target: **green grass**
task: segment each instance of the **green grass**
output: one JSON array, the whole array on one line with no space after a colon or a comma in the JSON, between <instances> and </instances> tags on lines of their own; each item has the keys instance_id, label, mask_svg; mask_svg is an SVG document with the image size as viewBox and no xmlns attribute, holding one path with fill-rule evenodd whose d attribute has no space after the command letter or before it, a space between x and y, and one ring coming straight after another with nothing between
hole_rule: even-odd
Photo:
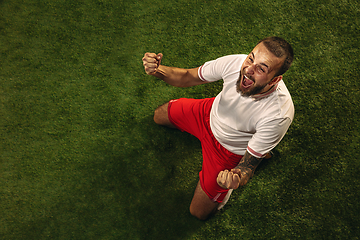
<instances>
[{"instance_id":1,"label":"green grass","mask_svg":"<svg viewBox=\"0 0 360 240\"><path fill-rule=\"evenodd\" d=\"M86 1L50 0L0 1L0 239L258 239L359 239L360 161L358 154L360 134L359 96L360 92L359 75L359 16L360 4L357 0L261 1L193 1L189 0L167 1L92 0ZM252 181L242 189L235 191L225 209L207 222L198 221L191 216L188 209L201 166L201 149L198 140L188 134L158 126L152 121L153 109L172 98L187 97L201 98L215 96L221 89L221 82L184 89L174 88L144 73L141 58L145 52L163 52L163 64L180 67L195 67L220 56L237 53L248 53L261 38L273 35L282 36L294 46L296 57L293 66L285 76L285 81L292 95L296 110L295 119L284 139L275 150L277 154L274 160L262 163Z\"/></svg>"}]
</instances>

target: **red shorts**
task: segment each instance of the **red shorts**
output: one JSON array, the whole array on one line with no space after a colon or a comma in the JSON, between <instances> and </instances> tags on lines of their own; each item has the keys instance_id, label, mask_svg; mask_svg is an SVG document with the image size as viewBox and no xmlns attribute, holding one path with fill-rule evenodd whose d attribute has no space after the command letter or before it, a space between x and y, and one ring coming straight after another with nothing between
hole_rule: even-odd
<instances>
[{"instance_id":1,"label":"red shorts","mask_svg":"<svg viewBox=\"0 0 360 240\"><path fill-rule=\"evenodd\" d=\"M202 147L203 161L202 169L199 175L200 183L202 188L212 201L221 203L228 191L229 190L221 188L216 181L219 172L226 169L230 170L237 166L242 157L242 156L232 153L223 147L214 137L210 128L210 112L214 98L198 99L188 99L183 98L175 100L170 100L168 108L168 116L172 124L182 131L185 131L193 135L199 139Z\"/></svg>"}]
</instances>

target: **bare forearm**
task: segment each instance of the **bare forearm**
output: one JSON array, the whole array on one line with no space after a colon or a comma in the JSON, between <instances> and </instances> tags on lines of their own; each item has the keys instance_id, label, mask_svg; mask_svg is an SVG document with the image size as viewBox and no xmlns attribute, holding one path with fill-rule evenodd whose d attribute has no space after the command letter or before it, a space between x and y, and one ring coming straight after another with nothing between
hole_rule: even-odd
<instances>
[{"instance_id":1,"label":"bare forearm","mask_svg":"<svg viewBox=\"0 0 360 240\"><path fill-rule=\"evenodd\" d=\"M173 86L181 86L181 81L182 77L186 74L186 71L187 70L178 68L165 66L164 65L160 65L157 69L155 73L153 74L152 75L160 79Z\"/></svg>"},{"instance_id":2,"label":"bare forearm","mask_svg":"<svg viewBox=\"0 0 360 240\"><path fill-rule=\"evenodd\" d=\"M163 57L162 53L157 54L153 53L145 53L143 58L142 58L144 69L147 74L152 75L161 79L167 83L173 86L180 87L187 87L194 86L202 84L207 82L201 80L198 75L198 68L187 69L172 67L161 65L161 61Z\"/></svg>"},{"instance_id":3,"label":"bare forearm","mask_svg":"<svg viewBox=\"0 0 360 240\"><path fill-rule=\"evenodd\" d=\"M163 66L165 65L160 65L157 69L155 73L153 74L152 75L161 79L170 85L178 87L188 87L198 85L204 83L204 82L199 79L197 75L197 68L191 69L186 69L173 67Z\"/></svg>"}]
</instances>

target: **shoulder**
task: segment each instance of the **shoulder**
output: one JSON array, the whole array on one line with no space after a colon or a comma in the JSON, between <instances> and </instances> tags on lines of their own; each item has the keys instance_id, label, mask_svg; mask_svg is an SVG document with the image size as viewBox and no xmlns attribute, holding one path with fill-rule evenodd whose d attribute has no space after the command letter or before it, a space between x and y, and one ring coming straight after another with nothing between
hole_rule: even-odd
<instances>
[{"instance_id":1,"label":"shoulder","mask_svg":"<svg viewBox=\"0 0 360 240\"><path fill-rule=\"evenodd\" d=\"M264 99L268 103L265 105L267 105L266 109L263 113L263 119L271 120L272 121L276 119L278 121L283 121L284 119L288 119L291 121L293 120L294 116L295 109L294 106L290 93L287 88L284 82L280 81L276 87L276 89L269 97Z\"/></svg>"},{"instance_id":2,"label":"shoulder","mask_svg":"<svg viewBox=\"0 0 360 240\"><path fill-rule=\"evenodd\" d=\"M281 112L281 115L284 116L288 117L291 119L293 119L295 108L292 99L291 95L285 84L283 80L281 81L280 81L277 87L277 99L279 103L279 107Z\"/></svg>"},{"instance_id":3,"label":"shoulder","mask_svg":"<svg viewBox=\"0 0 360 240\"><path fill-rule=\"evenodd\" d=\"M199 68L199 75L202 80L207 81L214 81L222 79L227 76L236 72L240 71L241 66L245 59L246 59L247 55L241 54L235 54L233 55L227 55L205 63Z\"/></svg>"},{"instance_id":4,"label":"shoulder","mask_svg":"<svg viewBox=\"0 0 360 240\"><path fill-rule=\"evenodd\" d=\"M278 83L277 88L277 93L280 95L285 95L287 97L291 98L290 92L289 91L285 84L286 83L282 80Z\"/></svg>"},{"instance_id":5,"label":"shoulder","mask_svg":"<svg viewBox=\"0 0 360 240\"><path fill-rule=\"evenodd\" d=\"M242 64L245 59L246 59L247 55L243 54L234 54L232 55L228 55L217 58L215 61L220 62L222 62L228 64L232 64L236 65L240 63Z\"/></svg>"},{"instance_id":6,"label":"shoulder","mask_svg":"<svg viewBox=\"0 0 360 240\"><path fill-rule=\"evenodd\" d=\"M203 66L212 64L215 65L236 65L240 63L242 64L242 62L246 59L247 55L243 54L235 54L231 55L228 55L220 57L214 60L208 61Z\"/></svg>"}]
</instances>

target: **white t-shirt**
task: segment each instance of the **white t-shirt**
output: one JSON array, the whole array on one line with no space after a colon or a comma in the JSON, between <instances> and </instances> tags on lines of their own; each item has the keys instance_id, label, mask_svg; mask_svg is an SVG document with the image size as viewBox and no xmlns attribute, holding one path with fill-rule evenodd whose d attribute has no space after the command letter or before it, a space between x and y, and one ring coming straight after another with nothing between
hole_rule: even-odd
<instances>
[{"instance_id":1,"label":"white t-shirt","mask_svg":"<svg viewBox=\"0 0 360 240\"><path fill-rule=\"evenodd\" d=\"M258 158L262 157L279 143L287 131L294 117L294 106L289 92L282 80L268 92L248 97L244 97L236 91L236 83L239 77L242 64L248 55L240 55L225 56L212 61L207 62L199 68L198 73L200 78L204 81L211 82L223 79L223 89L216 97L213 104L210 115L210 127L215 137L221 145L231 152L240 155L244 155L246 151Z\"/></svg>"}]
</instances>

